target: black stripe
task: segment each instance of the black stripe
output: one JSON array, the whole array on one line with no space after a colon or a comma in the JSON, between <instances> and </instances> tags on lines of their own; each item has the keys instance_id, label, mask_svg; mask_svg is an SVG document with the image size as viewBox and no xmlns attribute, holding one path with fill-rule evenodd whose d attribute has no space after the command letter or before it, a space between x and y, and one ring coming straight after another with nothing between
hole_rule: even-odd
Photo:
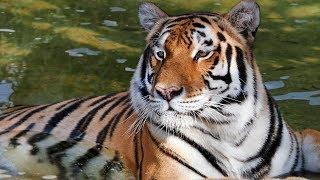
<instances>
[{"instance_id":1,"label":"black stripe","mask_svg":"<svg viewBox=\"0 0 320 180\"><path fill-rule=\"evenodd\" d=\"M205 26L203 24L195 22L196 23L192 23L193 26L199 28L205 28Z\"/></svg>"},{"instance_id":2,"label":"black stripe","mask_svg":"<svg viewBox=\"0 0 320 180\"><path fill-rule=\"evenodd\" d=\"M184 166L200 176L204 178L207 178L207 176L206 176L191 166L186 162L185 162L177 156L171 153L172 151L173 150L169 150L164 147L160 146L159 144L160 144L150 133L149 131L150 136L152 141L161 152L167 156L173 159Z\"/></svg>"},{"instance_id":3,"label":"black stripe","mask_svg":"<svg viewBox=\"0 0 320 180\"><path fill-rule=\"evenodd\" d=\"M187 31L184 32L185 38L187 38L188 44L188 48L189 50L192 44L191 36L190 38Z\"/></svg>"},{"instance_id":4,"label":"black stripe","mask_svg":"<svg viewBox=\"0 0 320 180\"><path fill-rule=\"evenodd\" d=\"M232 81L231 76L229 71L225 76L219 76L213 75L211 71L208 71L208 74L212 80L221 80L225 82L225 83L229 85Z\"/></svg>"},{"instance_id":5,"label":"black stripe","mask_svg":"<svg viewBox=\"0 0 320 180\"><path fill-rule=\"evenodd\" d=\"M134 141L134 156L135 160L136 170L140 169L139 168L139 159L138 144L138 140L137 136L139 135L135 134L133 141Z\"/></svg>"},{"instance_id":6,"label":"black stripe","mask_svg":"<svg viewBox=\"0 0 320 180\"><path fill-rule=\"evenodd\" d=\"M216 55L213 60L213 63L211 67L210 68L212 71L215 67L219 62L219 57L221 56L217 55Z\"/></svg>"},{"instance_id":7,"label":"black stripe","mask_svg":"<svg viewBox=\"0 0 320 180\"><path fill-rule=\"evenodd\" d=\"M247 122L244 127L241 131L241 132L245 132L245 134L239 141L234 144L237 148L238 147L242 145L245 140L246 140L249 135L250 131L251 126L252 128L253 122L255 120L251 119L249 119L251 120Z\"/></svg>"},{"instance_id":8,"label":"black stripe","mask_svg":"<svg viewBox=\"0 0 320 180\"><path fill-rule=\"evenodd\" d=\"M116 119L114 121L111 127L110 132L110 139L111 139L116 128L119 122L125 113L131 105L132 104L129 104L123 108L117 115L118 115Z\"/></svg>"},{"instance_id":9,"label":"black stripe","mask_svg":"<svg viewBox=\"0 0 320 180\"><path fill-rule=\"evenodd\" d=\"M18 140L19 138L25 135L34 127L35 123L32 123L30 124L26 127L27 128L21 131L12 138L11 137L10 142L9 144L13 146L14 148L19 145L21 144L18 142Z\"/></svg>"},{"instance_id":10,"label":"black stripe","mask_svg":"<svg viewBox=\"0 0 320 180\"><path fill-rule=\"evenodd\" d=\"M90 107L94 106L99 103L116 95L116 93L112 93L107 95L106 95L94 101L89 105Z\"/></svg>"},{"instance_id":11,"label":"black stripe","mask_svg":"<svg viewBox=\"0 0 320 180\"><path fill-rule=\"evenodd\" d=\"M141 85L138 86L140 86L139 90L142 96L144 97L150 94L149 93L147 90L146 85L146 84L145 80L147 67L147 63L150 59L151 57L152 51L149 45L145 50L143 55L140 74L140 79Z\"/></svg>"},{"instance_id":12,"label":"black stripe","mask_svg":"<svg viewBox=\"0 0 320 180\"><path fill-rule=\"evenodd\" d=\"M141 67L141 70L140 75L141 81L145 83L144 80L146 76L147 62L151 57L151 53L152 55L151 51L152 51L150 47L148 46L145 50L143 56Z\"/></svg>"},{"instance_id":13,"label":"black stripe","mask_svg":"<svg viewBox=\"0 0 320 180\"><path fill-rule=\"evenodd\" d=\"M226 39L224 35L220 32L218 32L217 35L219 40L222 41L226 41Z\"/></svg>"},{"instance_id":14,"label":"black stripe","mask_svg":"<svg viewBox=\"0 0 320 180\"><path fill-rule=\"evenodd\" d=\"M50 119L47 123L42 132L49 133L66 117L68 116L79 108L82 104L84 102L87 100L93 98L91 97L86 97L88 98L81 99L77 101L71 105L58 112L52 117Z\"/></svg>"},{"instance_id":15,"label":"black stripe","mask_svg":"<svg viewBox=\"0 0 320 180\"><path fill-rule=\"evenodd\" d=\"M125 119L129 118L134 112L134 108L130 107L130 109L127 113Z\"/></svg>"},{"instance_id":16,"label":"black stripe","mask_svg":"<svg viewBox=\"0 0 320 180\"><path fill-rule=\"evenodd\" d=\"M84 137L85 133L86 130L89 125L97 113L113 100L112 98L111 100L107 100L94 108L88 112L85 116L80 119L76 126L72 131L70 134L69 138L73 139L77 141L79 141L83 139L80 137ZM125 95L124 97L126 97Z\"/></svg>"},{"instance_id":17,"label":"black stripe","mask_svg":"<svg viewBox=\"0 0 320 180\"><path fill-rule=\"evenodd\" d=\"M206 37L206 34L204 32L200 31L196 31L200 36L205 37Z\"/></svg>"},{"instance_id":18,"label":"black stripe","mask_svg":"<svg viewBox=\"0 0 320 180\"><path fill-rule=\"evenodd\" d=\"M190 17L188 16L181 16L183 17L179 17L175 19L174 18L171 22L170 20L170 23L177 22L188 19L190 19Z\"/></svg>"},{"instance_id":19,"label":"black stripe","mask_svg":"<svg viewBox=\"0 0 320 180\"><path fill-rule=\"evenodd\" d=\"M12 120L17 117L21 115L30 110L31 109L25 109L27 110L23 110L20 112L15 113L15 115L14 115L8 119L7 118L8 121Z\"/></svg>"},{"instance_id":20,"label":"black stripe","mask_svg":"<svg viewBox=\"0 0 320 180\"><path fill-rule=\"evenodd\" d=\"M199 18L204 22L209 23L207 24L212 24L210 22L206 17L200 16Z\"/></svg>"},{"instance_id":21,"label":"black stripe","mask_svg":"<svg viewBox=\"0 0 320 180\"><path fill-rule=\"evenodd\" d=\"M175 24L171 24L166 27L167 28L171 28L177 25L179 24L177 24L173 23Z\"/></svg>"},{"instance_id":22,"label":"black stripe","mask_svg":"<svg viewBox=\"0 0 320 180\"><path fill-rule=\"evenodd\" d=\"M226 113L222 107L212 106L209 107L215 110L219 113L225 116L230 116L234 114ZM216 121L218 124L220 122L222 124L230 124L231 122L226 120L224 121Z\"/></svg>"},{"instance_id":23,"label":"black stripe","mask_svg":"<svg viewBox=\"0 0 320 180\"><path fill-rule=\"evenodd\" d=\"M248 96L247 93L245 93L241 91L236 97L233 97L229 96L229 95L221 100L220 103L225 105L237 103L239 104L243 102L247 97Z\"/></svg>"},{"instance_id":24,"label":"black stripe","mask_svg":"<svg viewBox=\"0 0 320 180\"><path fill-rule=\"evenodd\" d=\"M75 99L68 101L63 103L63 104L56 108L56 112L57 111L63 108L68 105L73 103L74 102L78 100L79 99Z\"/></svg>"},{"instance_id":25,"label":"black stripe","mask_svg":"<svg viewBox=\"0 0 320 180\"><path fill-rule=\"evenodd\" d=\"M274 107L272 99L268 96L268 108L270 115L270 122L267 138L257 154L253 156L248 158L247 161L251 161L262 156L263 155L265 150L272 144L272 139L276 130L275 119L276 118L275 116Z\"/></svg>"},{"instance_id":26,"label":"black stripe","mask_svg":"<svg viewBox=\"0 0 320 180\"><path fill-rule=\"evenodd\" d=\"M144 152L142 142L142 132L140 132L140 144L141 154L141 158L139 164L139 180L140 180L144 179L142 178L143 176L142 177L143 168L142 170L143 166Z\"/></svg>"},{"instance_id":27,"label":"black stripe","mask_svg":"<svg viewBox=\"0 0 320 180\"><path fill-rule=\"evenodd\" d=\"M20 106L15 106L11 108L7 109L6 108L2 114L0 112L0 121L12 115L22 112L27 112L25 111L30 110L31 107L35 107L33 106L26 106L18 105ZM12 119L14 118L9 118Z\"/></svg>"},{"instance_id":28,"label":"black stripe","mask_svg":"<svg viewBox=\"0 0 320 180\"><path fill-rule=\"evenodd\" d=\"M50 136L50 132L57 126L60 121L61 121L67 116L78 108L79 108L80 105L87 100L92 98L93 97L88 97L77 101L73 104L57 113L50 119L44 128L43 131L34 135L28 139L28 143L33 147L31 151L30 151L32 155L36 155L38 153L39 149L36 144L36 143L41 141L45 139ZM56 144L57 145L60 143Z\"/></svg>"},{"instance_id":29,"label":"black stripe","mask_svg":"<svg viewBox=\"0 0 320 180\"><path fill-rule=\"evenodd\" d=\"M206 160L218 171L224 176L226 176L228 175L226 171L220 166L221 162L207 150L199 144L189 138L182 133L174 129L166 129L165 131L170 134L184 141L199 151ZM158 127L160 127L163 125L158 124L155 122L150 122L153 124Z\"/></svg>"},{"instance_id":30,"label":"black stripe","mask_svg":"<svg viewBox=\"0 0 320 180\"><path fill-rule=\"evenodd\" d=\"M101 121L115 108L122 102L125 100L129 100L129 96L127 95L126 95L122 97L116 101L104 112L100 118L100 122Z\"/></svg>"},{"instance_id":31,"label":"black stripe","mask_svg":"<svg viewBox=\"0 0 320 180\"><path fill-rule=\"evenodd\" d=\"M205 40L204 43L206 46L212 46L213 45L213 41L211 39L209 40Z\"/></svg>"},{"instance_id":32,"label":"black stripe","mask_svg":"<svg viewBox=\"0 0 320 180\"><path fill-rule=\"evenodd\" d=\"M4 130L0 132L0 136L1 135L5 134L18 127L26 121L32 116L37 113L40 112L45 109L55 104L49 104L51 105L47 105L39 107L31 111L21 118L15 123L9 127Z\"/></svg>"},{"instance_id":33,"label":"black stripe","mask_svg":"<svg viewBox=\"0 0 320 180\"><path fill-rule=\"evenodd\" d=\"M258 157L262 159L256 166L246 171L243 175L244 177L249 178L249 177L260 178L262 177L269 172L271 164L272 159L275 155L276 151L280 145L282 139L283 123L280 113L277 106L272 98L270 94L268 94L269 109L271 117L270 118L270 126L267 139L257 155L252 157ZM276 121L278 121L277 127L276 125ZM275 114L275 113L277 113L277 118ZM274 110L275 108L276 112ZM251 159L253 158L248 158Z\"/></svg>"},{"instance_id":34,"label":"black stripe","mask_svg":"<svg viewBox=\"0 0 320 180\"><path fill-rule=\"evenodd\" d=\"M32 146L32 150L31 148L30 153L32 155L36 155L38 153L39 149L36 145L36 143L50 136L50 134L43 132L39 133L38 133L29 138L27 142Z\"/></svg>"},{"instance_id":35,"label":"black stripe","mask_svg":"<svg viewBox=\"0 0 320 180\"><path fill-rule=\"evenodd\" d=\"M204 129L196 126L194 128L200 131L204 134L211 136L212 138L217 140L221 140L220 136L217 134L215 134L215 135Z\"/></svg>"},{"instance_id":36,"label":"black stripe","mask_svg":"<svg viewBox=\"0 0 320 180\"><path fill-rule=\"evenodd\" d=\"M120 172L121 171L125 168L124 167L123 163L120 161L119 154L116 150L116 154L114 158L110 161L106 161L106 163L102 169L100 171L100 175L106 179L115 179L110 177L110 173L114 173L114 171ZM112 172L109 171L113 170L112 171ZM117 175L116 177L118 178Z\"/></svg>"},{"instance_id":37,"label":"black stripe","mask_svg":"<svg viewBox=\"0 0 320 180\"><path fill-rule=\"evenodd\" d=\"M73 140L69 139L71 140L67 140L61 141L53 145L48 147L47 149L47 153L49 158L49 160L55 159L56 157L56 155L62 154L64 153L60 153L70 148L76 144L77 142Z\"/></svg>"},{"instance_id":38,"label":"black stripe","mask_svg":"<svg viewBox=\"0 0 320 180\"><path fill-rule=\"evenodd\" d=\"M117 119L117 115L113 117L106 125L98 134L97 138L96 139L96 143L100 145L102 145L105 140L110 128L112 124L115 119L116 117Z\"/></svg>"},{"instance_id":39,"label":"black stripe","mask_svg":"<svg viewBox=\"0 0 320 180\"><path fill-rule=\"evenodd\" d=\"M154 76L154 73L150 73L152 74L148 74L147 79L148 83L151 84L152 84L152 80Z\"/></svg>"},{"instance_id":40,"label":"black stripe","mask_svg":"<svg viewBox=\"0 0 320 180\"><path fill-rule=\"evenodd\" d=\"M228 71L226 75L224 76L217 76L213 75L211 71L208 71L208 75L209 75L211 79L216 80L220 80L224 81L228 86L232 81L230 71L231 62L232 52L232 48L230 44L227 45L226 54L225 52L228 65Z\"/></svg>"},{"instance_id":41,"label":"black stripe","mask_svg":"<svg viewBox=\"0 0 320 180\"><path fill-rule=\"evenodd\" d=\"M294 140L295 142L297 147L296 148L296 154L295 158L294 163L290 171L292 173L294 172L298 164L300 155L300 149L298 140L295 134L293 133L291 134L294 136Z\"/></svg>"},{"instance_id":42,"label":"black stripe","mask_svg":"<svg viewBox=\"0 0 320 180\"><path fill-rule=\"evenodd\" d=\"M55 165L56 165L57 169L58 167L59 172L57 180L58 179L69 179L66 177L67 173L67 169L63 166L62 159L65 155L66 154L61 153L63 154L58 154L50 159L50 162Z\"/></svg>"},{"instance_id":43,"label":"black stripe","mask_svg":"<svg viewBox=\"0 0 320 180\"><path fill-rule=\"evenodd\" d=\"M235 49L236 47L236 54L237 52L236 60L238 68L240 81L241 85L241 89L242 91L247 81L247 76L245 64L244 59L243 52L240 48L236 46Z\"/></svg>"},{"instance_id":44,"label":"black stripe","mask_svg":"<svg viewBox=\"0 0 320 180\"><path fill-rule=\"evenodd\" d=\"M220 25L217 26L219 27L221 31L224 31L224 28Z\"/></svg>"},{"instance_id":45,"label":"black stripe","mask_svg":"<svg viewBox=\"0 0 320 180\"><path fill-rule=\"evenodd\" d=\"M219 43L218 46L215 51L220 54L221 54L221 45Z\"/></svg>"},{"instance_id":46,"label":"black stripe","mask_svg":"<svg viewBox=\"0 0 320 180\"><path fill-rule=\"evenodd\" d=\"M209 81L207 80L202 76L204 83L208 88L210 90L215 90L218 88L216 87L211 87Z\"/></svg>"},{"instance_id":47,"label":"black stripe","mask_svg":"<svg viewBox=\"0 0 320 180\"><path fill-rule=\"evenodd\" d=\"M71 105L65 108L58 112L52 117L50 119L47 123L42 132L38 133L34 135L28 139L28 143L32 146L33 146L32 154L34 155L38 152L33 150L35 150L38 149L36 145L35 144L45 139L50 136L50 133L63 119L76 110L81 106L81 104L87 100L92 98L93 97L88 97L77 101Z\"/></svg>"},{"instance_id":48,"label":"black stripe","mask_svg":"<svg viewBox=\"0 0 320 180\"><path fill-rule=\"evenodd\" d=\"M92 159L100 155L101 146L96 146L91 148L90 148L85 154L78 158L72 163L73 169L73 171L74 175L80 172L87 163Z\"/></svg>"}]
</instances>

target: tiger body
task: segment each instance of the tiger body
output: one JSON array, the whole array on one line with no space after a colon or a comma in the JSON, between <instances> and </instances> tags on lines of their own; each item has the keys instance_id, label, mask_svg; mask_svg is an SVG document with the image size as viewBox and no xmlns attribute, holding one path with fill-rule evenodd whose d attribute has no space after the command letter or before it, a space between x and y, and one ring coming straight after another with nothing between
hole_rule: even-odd
<instances>
[{"instance_id":1,"label":"tiger body","mask_svg":"<svg viewBox=\"0 0 320 180\"><path fill-rule=\"evenodd\" d=\"M82 176L104 178L110 170L109 166L123 159L125 167L138 179L158 179L175 178L179 179L220 178L224 177L249 178L276 177L306 170L320 173L320 132L313 130L306 130L301 133L292 131L282 118L277 105L264 87L262 78L253 56L253 43L259 23L259 8L253 0L243 0L227 14L199 13L170 17L160 9L149 2L140 6L139 15L142 26L149 32L145 52L141 57L131 83L130 92L72 100L50 105L37 106L19 110L3 115L0 124L0 137L1 147L12 147L0 157L1 162L0 167L16 171L13 164L26 164L22 158L13 158L14 163L8 159L6 153L17 154L20 146L24 151L23 155L34 160L34 164L41 164L38 155L49 161L49 165L55 167L60 177L78 177ZM114 150L113 154L107 151Z\"/></svg>"}]
</instances>

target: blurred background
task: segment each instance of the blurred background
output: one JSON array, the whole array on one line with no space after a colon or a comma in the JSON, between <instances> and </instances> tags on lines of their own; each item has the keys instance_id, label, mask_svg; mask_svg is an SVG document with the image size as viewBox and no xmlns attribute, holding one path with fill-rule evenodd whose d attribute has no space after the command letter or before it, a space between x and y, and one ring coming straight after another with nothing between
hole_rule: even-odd
<instances>
[{"instance_id":1,"label":"blurred background","mask_svg":"<svg viewBox=\"0 0 320 180\"><path fill-rule=\"evenodd\" d=\"M137 7L141 1L128 0L0 0L0 106L25 105L50 103L81 96L100 95L111 92L126 91L136 64L145 44L144 40L146 33L140 28L137 15ZM255 47L255 55L266 85L279 104L286 121L297 130L307 127L320 130L319 118L320 114L320 0L258 0L261 10L262 21L257 35ZM227 12L238 0L174 0L168 1L152 0L169 14L174 15L196 11L209 12Z\"/></svg>"}]
</instances>

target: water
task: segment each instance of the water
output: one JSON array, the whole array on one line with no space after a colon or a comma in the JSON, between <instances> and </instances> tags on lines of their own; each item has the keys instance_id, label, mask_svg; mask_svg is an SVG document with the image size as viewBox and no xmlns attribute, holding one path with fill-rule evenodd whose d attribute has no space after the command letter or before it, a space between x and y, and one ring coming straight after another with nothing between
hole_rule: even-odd
<instances>
[{"instance_id":1,"label":"water","mask_svg":"<svg viewBox=\"0 0 320 180\"><path fill-rule=\"evenodd\" d=\"M130 79L140 55L144 48L144 41L146 33L140 27L137 16L137 8L141 1L136 0L104 0L94 1L80 0L76 1L66 0L30 0L26 1L12 0L0 0L0 99L6 104L12 105L29 104L41 104L60 101L76 97L105 94L111 92L124 91L128 89ZM271 0L259 0L262 13L262 21L256 38L255 51L256 58L264 79L273 96L277 99L285 119L293 128L299 130L309 127L320 130L319 118L320 113L319 94L312 94L320 90L320 34L319 30L320 24L319 14L320 10L320 5L318 1L302 0L296 2ZM203 0L195 2L190 0L180 1L173 0L169 1L151 0L158 4L170 14L178 14L199 11L209 12L218 11L225 11L234 5L235 0Z\"/></svg>"}]
</instances>

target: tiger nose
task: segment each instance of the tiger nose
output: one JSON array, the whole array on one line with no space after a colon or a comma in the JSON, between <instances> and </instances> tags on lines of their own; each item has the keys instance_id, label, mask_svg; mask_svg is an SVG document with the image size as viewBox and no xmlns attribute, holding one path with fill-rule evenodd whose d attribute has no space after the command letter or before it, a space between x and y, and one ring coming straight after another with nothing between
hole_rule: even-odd
<instances>
[{"instance_id":1,"label":"tiger nose","mask_svg":"<svg viewBox=\"0 0 320 180\"><path fill-rule=\"evenodd\" d=\"M166 88L158 86L156 86L155 89L156 91L164 100L169 101L175 97L181 94L182 92L183 87L182 89L182 87L178 88L180 87L172 86L167 88L166 86Z\"/></svg>"}]
</instances>

